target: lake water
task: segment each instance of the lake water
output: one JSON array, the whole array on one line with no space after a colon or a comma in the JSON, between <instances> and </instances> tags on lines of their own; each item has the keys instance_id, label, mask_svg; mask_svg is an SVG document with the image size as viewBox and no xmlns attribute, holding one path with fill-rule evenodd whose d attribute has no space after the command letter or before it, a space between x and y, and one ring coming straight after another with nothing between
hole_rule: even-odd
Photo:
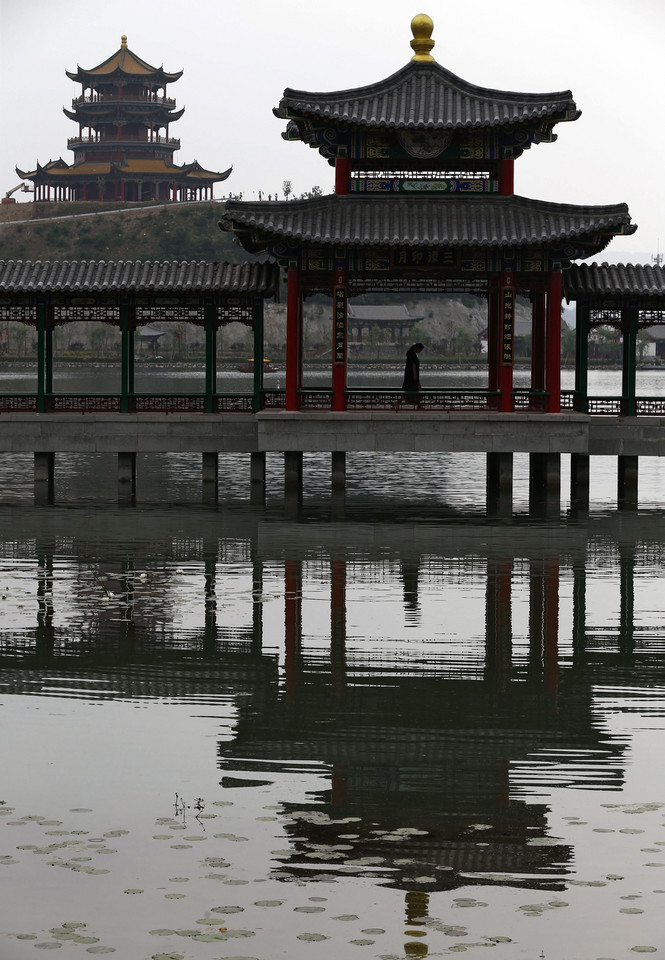
<instances>
[{"instance_id":1,"label":"lake water","mask_svg":"<svg viewBox=\"0 0 665 960\"><path fill-rule=\"evenodd\" d=\"M526 461L516 456L515 515L489 523L484 516L484 457L400 457L349 456L346 515L331 519L328 457L306 457L303 510L294 518L283 502L281 460L269 456L266 507L248 504L249 465L243 456L221 459L219 506L200 507L200 457L142 457L137 507L116 507L114 458L58 457L55 506L32 505L32 458L0 458L0 958L22 960L38 950L58 950L62 959L112 952L130 960L405 958L465 954L494 960L622 960L643 952L664 956L665 858L665 518L662 468L657 460L640 461L640 511L616 513L616 463L603 457L592 462L590 513L573 515L564 496L560 518L537 522L528 515ZM590 393L617 393L620 373L596 374ZM640 393L662 394L660 373L644 374ZM478 374L460 372L454 385L477 385Z\"/></svg>"}]
</instances>

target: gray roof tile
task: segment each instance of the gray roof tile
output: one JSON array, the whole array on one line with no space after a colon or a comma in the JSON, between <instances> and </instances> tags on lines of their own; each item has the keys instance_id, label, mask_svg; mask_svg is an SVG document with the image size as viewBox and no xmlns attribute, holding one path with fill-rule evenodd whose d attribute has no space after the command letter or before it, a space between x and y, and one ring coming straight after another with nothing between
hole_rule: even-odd
<instances>
[{"instance_id":1,"label":"gray roof tile","mask_svg":"<svg viewBox=\"0 0 665 960\"><path fill-rule=\"evenodd\" d=\"M331 195L319 198L282 202L252 202L228 201L220 225L224 229L233 229L256 250L277 237L328 245L333 244L371 246L423 246L503 247L545 243L587 237L596 240L598 235L604 235L595 245L601 250L613 235L619 233L632 234L636 228L630 221L627 205L585 206L552 203L515 196L485 196L481 199L449 197L367 197L355 195Z\"/></svg>"},{"instance_id":2,"label":"gray roof tile","mask_svg":"<svg viewBox=\"0 0 665 960\"><path fill-rule=\"evenodd\" d=\"M0 260L0 293L37 293L60 292L83 293L112 292L181 292L185 291L268 296L274 293L279 281L279 269L270 262L237 264L229 263L182 261L44 261Z\"/></svg>"},{"instance_id":3,"label":"gray roof tile","mask_svg":"<svg viewBox=\"0 0 665 960\"><path fill-rule=\"evenodd\" d=\"M276 116L287 119L297 116L310 116L367 127L385 128L446 129L492 127L522 123L537 120L576 120L580 114L569 90L549 93L521 93L480 87L463 80L437 63L410 63L384 80L360 88L324 93L286 89L278 107L273 110Z\"/></svg>"},{"instance_id":4,"label":"gray roof tile","mask_svg":"<svg viewBox=\"0 0 665 960\"><path fill-rule=\"evenodd\" d=\"M563 293L566 300L593 299L637 296L649 298L665 298L665 267L659 265L639 264L620 264L612 265L604 263L575 265L563 273Z\"/></svg>"}]
</instances>

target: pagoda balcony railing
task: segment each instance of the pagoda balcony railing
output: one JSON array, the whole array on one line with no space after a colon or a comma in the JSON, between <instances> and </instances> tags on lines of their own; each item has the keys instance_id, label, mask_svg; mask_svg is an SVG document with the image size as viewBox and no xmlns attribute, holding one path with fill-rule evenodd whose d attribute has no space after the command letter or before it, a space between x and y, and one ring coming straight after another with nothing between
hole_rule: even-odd
<instances>
[{"instance_id":1,"label":"pagoda balcony railing","mask_svg":"<svg viewBox=\"0 0 665 960\"><path fill-rule=\"evenodd\" d=\"M127 413L220 413L231 412L252 413L254 409L253 396L249 394L217 393L208 398L205 394L128 394L127 398ZM43 399L43 411L39 410L40 402L37 394L0 395L0 413L34 412L55 413L108 413L119 414L123 412L123 397L119 394L46 394ZM207 410L209 398L211 409Z\"/></svg>"},{"instance_id":2,"label":"pagoda balcony railing","mask_svg":"<svg viewBox=\"0 0 665 960\"><path fill-rule=\"evenodd\" d=\"M176 149L180 149L180 139L170 138L157 135L150 139L145 136L127 136L123 137L113 136L84 136L82 135L68 139L67 146L71 149L77 146L96 144L96 145L103 144L107 146L113 144L140 143L149 146L156 144L161 145L167 145Z\"/></svg>"},{"instance_id":3,"label":"pagoda balcony railing","mask_svg":"<svg viewBox=\"0 0 665 960\"><path fill-rule=\"evenodd\" d=\"M118 102L131 104L136 103L146 103L173 108L177 105L175 99L148 93L126 93L123 97L116 93L103 93L105 94L83 95L72 100L72 107L75 108L80 105L114 102Z\"/></svg>"}]
</instances>

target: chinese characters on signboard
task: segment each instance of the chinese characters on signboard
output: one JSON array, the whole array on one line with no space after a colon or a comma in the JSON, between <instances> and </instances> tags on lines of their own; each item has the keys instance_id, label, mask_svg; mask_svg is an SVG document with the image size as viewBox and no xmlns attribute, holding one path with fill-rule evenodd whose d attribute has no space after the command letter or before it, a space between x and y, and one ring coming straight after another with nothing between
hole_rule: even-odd
<instances>
[{"instance_id":1,"label":"chinese characters on signboard","mask_svg":"<svg viewBox=\"0 0 665 960\"><path fill-rule=\"evenodd\" d=\"M346 330L347 308L347 292L345 287L337 285L334 289L333 308L334 312L333 316L334 320L334 364L344 363L346 358Z\"/></svg>"},{"instance_id":2,"label":"chinese characters on signboard","mask_svg":"<svg viewBox=\"0 0 665 960\"><path fill-rule=\"evenodd\" d=\"M513 360L513 342L514 320L515 296L514 288L507 286L502 288L502 295L501 304L502 308L501 335L502 339L501 350L501 360L502 364L512 364Z\"/></svg>"}]
</instances>

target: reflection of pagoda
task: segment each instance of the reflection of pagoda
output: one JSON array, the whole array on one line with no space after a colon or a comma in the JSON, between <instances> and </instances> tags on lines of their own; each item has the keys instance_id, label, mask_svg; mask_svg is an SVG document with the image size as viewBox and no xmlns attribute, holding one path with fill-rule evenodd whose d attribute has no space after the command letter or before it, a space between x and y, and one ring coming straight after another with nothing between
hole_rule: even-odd
<instances>
[{"instance_id":1,"label":"reflection of pagoda","mask_svg":"<svg viewBox=\"0 0 665 960\"><path fill-rule=\"evenodd\" d=\"M183 72L168 73L161 67L153 67L130 50L123 35L120 49L97 67L66 73L69 78L82 85L82 94L72 101L72 110L63 112L80 126L78 135L68 140L68 146L74 153L74 162L71 166L61 159L37 166L33 172L17 171L20 178L34 182L36 200L85 200L130 201L212 199L214 183L226 180L232 168L222 173L208 171L195 162L179 166L173 163L173 154L180 146L180 141L169 136L169 125L183 115L185 109L175 110L175 100L166 96L167 85L179 79Z\"/></svg>"}]
</instances>

